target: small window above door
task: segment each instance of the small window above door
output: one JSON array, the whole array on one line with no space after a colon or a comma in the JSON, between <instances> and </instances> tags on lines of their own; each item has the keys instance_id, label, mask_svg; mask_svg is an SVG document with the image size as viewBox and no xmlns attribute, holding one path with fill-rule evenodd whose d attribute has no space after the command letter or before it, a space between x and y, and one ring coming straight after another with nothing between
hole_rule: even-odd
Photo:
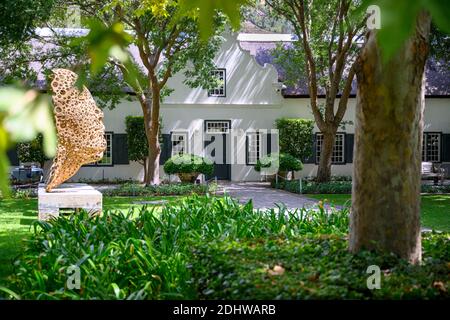
<instances>
[{"instance_id":1,"label":"small window above door","mask_svg":"<svg viewBox=\"0 0 450 320\"><path fill-rule=\"evenodd\" d=\"M223 121L217 120L206 120L205 123L205 130L207 134L220 134L220 133L224 134L228 134L230 129L230 121L222 120Z\"/></svg>"}]
</instances>

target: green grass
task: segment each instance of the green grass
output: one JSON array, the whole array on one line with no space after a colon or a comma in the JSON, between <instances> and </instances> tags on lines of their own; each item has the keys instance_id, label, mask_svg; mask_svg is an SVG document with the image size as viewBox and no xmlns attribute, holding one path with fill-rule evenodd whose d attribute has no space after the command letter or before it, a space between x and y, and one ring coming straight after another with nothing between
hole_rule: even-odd
<instances>
[{"instance_id":1,"label":"green grass","mask_svg":"<svg viewBox=\"0 0 450 320\"><path fill-rule=\"evenodd\" d=\"M23 239L28 237L31 233L31 223L37 219L37 199L0 199L0 286L5 279L12 271L12 262L16 256L20 253L23 243ZM104 210L119 210L127 213L129 209L136 208L140 208L144 206L141 202L155 201L162 200L166 200L170 202L177 201L183 198L171 196L167 197L157 196L159 197L104 197ZM147 206L161 206L157 204L147 204Z\"/></svg>"},{"instance_id":2,"label":"green grass","mask_svg":"<svg viewBox=\"0 0 450 320\"><path fill-rule=\"evenodd\" d=\"M450 232L450 194L442 194L438 195L421 195L421 218L423 226L429 228L442 231ZM320 200L325 200L331 204L337 206L343 206L347 204L350 205L350 201L351 195L347 194L318 194L314 195L307 195L308 197Z\"/></svg>"}]
</instances>

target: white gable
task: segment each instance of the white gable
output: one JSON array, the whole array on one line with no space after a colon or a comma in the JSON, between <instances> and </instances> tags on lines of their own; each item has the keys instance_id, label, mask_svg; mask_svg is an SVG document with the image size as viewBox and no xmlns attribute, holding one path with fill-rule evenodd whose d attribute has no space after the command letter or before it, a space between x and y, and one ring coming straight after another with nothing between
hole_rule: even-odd
<instances>
[{"instance_id":1,"label":"white gable","mask_svg":"<svg viewBox=\"0 0 450 320\"><path fill-rule=\"evenodd\" d=\"M168 81L168 87L175 90L170 96L165 98L163 104L202 104L265 105L279 105L281 101L281 93L279 88L277 71L273 65L267 63L264 67L258 64L252 55L247 51L242 49L237 39L237 35L225 34L225 40L216 56L215 61L217 68L226 68L226 97L209 97L207 90L200 88L191 88L183 84L184 76L182 72L175 75Z\"/></svg>"}]
</instances>

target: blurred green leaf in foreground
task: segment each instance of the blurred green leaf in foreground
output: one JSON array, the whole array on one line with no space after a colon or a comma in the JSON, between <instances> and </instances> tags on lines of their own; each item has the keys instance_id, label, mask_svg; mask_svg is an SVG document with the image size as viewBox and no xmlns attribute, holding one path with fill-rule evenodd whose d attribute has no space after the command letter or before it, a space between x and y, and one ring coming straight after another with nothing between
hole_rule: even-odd
<instances>
[{"instance_id":1,"label":"blurred green leaf in foreground","mask_svg":"<svg viewBox=\"0 0 450 320\"><path fill-rule=\"evenodd\" d=\"M8 182L9 162L7 155L7 151L13 146L15 142L25 142L33 140L37 134L41 133L43 137L44 141L43 145L45 153L48 157L53 157L56 149L56 137L54 123L49 98L41 95L35 90L27 90L16 87L4 87L0 89L0 191L3 196L9 196Z\"/></svg>"}]
</instances>

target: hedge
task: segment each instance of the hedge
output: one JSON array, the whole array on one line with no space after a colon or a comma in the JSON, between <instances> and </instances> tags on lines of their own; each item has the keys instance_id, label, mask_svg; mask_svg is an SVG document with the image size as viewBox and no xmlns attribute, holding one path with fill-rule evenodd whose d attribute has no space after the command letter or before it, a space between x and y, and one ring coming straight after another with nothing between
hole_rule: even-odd
<instances>
[{"instance_id":1,"label":"hedge","mask_svg":"<svg viewBox=\"0 0 450 320\"><path fill-rule=\"evenodd\" d=\"M279 140L280 152L289 154L298 159L304 160L312 155L313 144L312 137L313 135L314 121L307 119L295 119L281 118L276 120L275 124L277 129L279 130Z\"/></svg>"}]
</instances>

